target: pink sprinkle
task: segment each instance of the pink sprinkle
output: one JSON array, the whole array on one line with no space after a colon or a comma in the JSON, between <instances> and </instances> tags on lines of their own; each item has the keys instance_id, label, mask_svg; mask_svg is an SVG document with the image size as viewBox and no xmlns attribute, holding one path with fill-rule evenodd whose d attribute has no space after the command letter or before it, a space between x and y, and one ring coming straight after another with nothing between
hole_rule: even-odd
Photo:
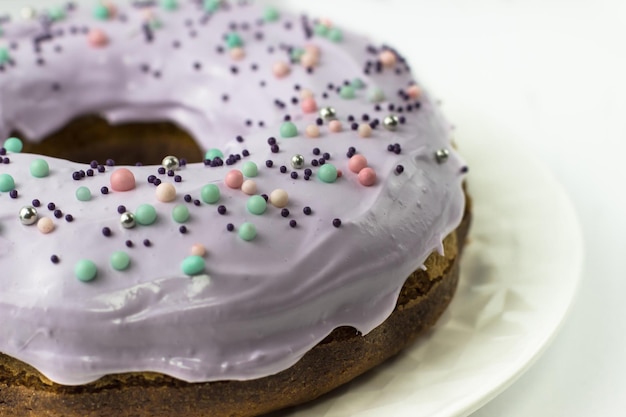
<instances>
[{"instance_id":1,"label":"pink sprinkle","mask_svg":"<svg viewBox=\"0 0 626 417\"><path fill-rule=\"evenodd\" d=\"M319 23L330 28L330 27L334 26L333 25L332 21L328 18L321 18Z\"/></svg>"},{"instance_id":2,"label":"pink sprinkle","mask_svg":"<svg viewBox=\"0 0 626 417\"><path fill-rule=\"evenodd\" d=\"M273 73L276 78L283 78L287 76L290 72L290 68L288 64L286 62L282 61L278 61L273 65L272 69Z\"/></svg>"},{"instance_id":3,"label":"pink sprinkle","mask_svg":"<svg viewBox=\"0 0 626 417\"><path fill-rule=\"evenodd\" d=\"M329 130L334 133L337 133L342 131L342 125L340 121L338 120L333 120L329 122Z\"/></svg>"},{"instance_id":4,"label":"pink sprinkle","mask_svg":"<svg viewBox=\"0 0 626 417\"><path fill-rule=\"evenodd\" d=\"M382 63L384 67L390 68L395 66L397 62L397 58L396 54L389 50L385 50L379 54L379 59Z\"/></svg>"},{"instance_id":5,"label":"pink sprinkle","mask_svg":"<svg viewBox=\"0 0 626 417\"><path fill-rule=\"evenodd\" d=\"M55 227L53 222L51 218L45 217L43 217L39 219L37 223L37 227L40 232L44 234L48 234L52 232L53 231Z\"/></svg>"},{"instance_id":6,"label":"pink sprinkle","mask_svg":"<svg viewBox=\"0 0 626 417\"><path fill-rule=\"evenodd\" d=\"M364 123L359 125L358 130L359 137L366 138L370 137L372 133L372 129L370 125L366 123Z\"/></svg>"},{"instance_id":7,"label":"pink sprinkle","mask_svg":"<svg viewBox=\"0 0 626 417\"><path fill-rule=\"evenodd\" d=\"M343 171L341 169L337 169L337 177L340 178L343 176Z\"/></svg>"},{"instance_id":8,"label":"pink sprinkle","mask_svg":"<svg viewBox=\"0 0 626 417\"><path fill-rule=\"evenodd\" d=\"M248 195L252 195L256 194L257 190L257 185L255 181L250 179L244 181L241 187L242 192L243 192Z\"/></svg>"},{"instance_id":9,"label":"pink sprinkle","mask_svg":"<svg viewBox=\"0 0 626 417\"><path fill-rule=\"evenodd\" d=\"M114 171L111 175L110 179L111 187L114 191L123 192L133 190L136 186L135 176L129 169L125 168L119 168Z\"/></svg>"},{"instance_id":10,"label":"pink sprinkle","mask_svg":"<svg viewBox=\"0 0 626 417\"><path fill-rule=\"evenodd\" d=\"M348 167L352 172L357 174L361 172L364 168L366 168L368 164L367 160L363 155L357 154L350 158L348 165Z\"/></svg>"},{"instance_id":11,"label":"pink sprinkle","mask_svg":"<svg viewBox=\"0 0 626 417\"><path fill-rule=\"evenodd\" d=\"M312 98L308 98L301 101L301 107L304 113L313 113L317 110L317 106L316 101Z\"/></svg>"},{"instance_id":12,"label":"pink sprinkle","mask_svg":"<svg viewBox=\"0 0 626 417\"><path fill-rule=\"evenodd\" d=\"M173 202L176 198L176 188L170 183L162 183L157 186L156 191L156 197L158 201L163 202Z\"/></svg>"},{"instance_id":13,"label":"pink sprinkle","mask_svg":"<svg viewBox=\"0 0 626 417\"><path fill-rule=\"evenodd\" d=\"M307 68L315 67L318 63L318 56L308 52L306 52L301 56L300 61L301 65Z\"/></svg>"},{"instance_id":14,"label":"pink sprinkle","mask_svg":"<svg viewBox=\"0 0 626 417\"><path fill-rule=\"evenodd\" d=\"M407 89L407 93L411 99L416 99L420 97L422 93L421 89L416 85L412 85Z\"/></svg>"},{"instance_id":15,"label":"pink sprinkle","mask_svg":"<svg viewBox=\"0 0 626 417\"><path fill-rule=\"evenodd\" d=\"M195 256L197 256L204 257L206 254L206 249L204 245L197 243L191 246L191 254Z\"/></svg>"},{"instance_id":16,"label":"pink sprinkle","mask_svg":"<svg viewBox=\"0 0 626 417\"><path fill-rule=\"evenodd\" d=\"M225 183L229 188L236 189L240 189L243 184L244 180L244 177L241 171L237 170L232 170L227 173L227 174L225 178Z\"/></svg>"},{"instance_id":17,"label":"pink sprinkle","mask_svg":"<svg viewBox=\"0 0 626 417\"><path fill-rule=\"evenodd\" d=\"M103 47L108 44L109 40L105 32L99 29L92 29L88 35L88 40L89 44L93 47Z\"/></svg>"},{"instance_id":18,"label":"pink sprinkle","mask_svg":"<svg viewBox=\"0 0 626 417\"><path fill-rule=\"evenodd\" d=\"M245 57L245 53L244 49L239 47L236 47L230 50L230 55L233 60L237 61L241 60Z\"/></svg>"},{"instance_id":19,"label":"pink sprinkle","mask_svg":"<svg viewBox=\"0 0 626 417\"><path fill-rule=\"evenodd\" d=\"M104 1L103 4L106 8L108 11L109 15L109 19L110 19L116 16L117 12L117 8L115 4L112 3L114 2L108 1Z\"/></svg>"},{"instance_id":20,"label":"pink sprinkle","mask_svg":"<svg viewBox=\"0 0 626 417\"><path fill-rule=\"evenodd\" d=\"M311 54L317 57L319 57L321 50L319 46L314 44L306 44L304 48L306 52Z\"/></svg>"},{"instance_id":21,"label":"pink sprinkle","mask_svg":"<svg viewBox=\"0 0 626 417\"><path fill-rule=\"evenodd\" d=\"M304 99L313 98L314 96L312 91L308 89L302 89L300 93L300 98L304 100Z\"/></svg>"},{"instance_id":22,"label":"pink sprinkle","mask_svg":"<svg viewBox=\"0 0 626 417\"><path fill-rule=\"evenodd\" d=\"M375 184L377 176L376 175L375 171L371 168L368 167L361 170L358 175L358 179L361 185L366 186L371 186Z\"/></svg>"},{"instance_id":23,"label":"pink sprinkle","mask_svg":"<svg viewBox=\"0 0 626 417\"><path fill-rule=\"evenodd\" d=\"M310 138L318 138L320 135L319 127L316 125L311 124L306 127L305 132L306 136Z\"/></svg>"},{"instance_id":24,"label":"pink sprinkle","mask_svg":"<svg viewBox=\"0 0 626 417\"><path fill-rule=\"evenodd\" d=\"M151 21L155 19L155 15L153 9L146 8L141 11L141 15L144 21Z\"/></svg>"}]
</instances>

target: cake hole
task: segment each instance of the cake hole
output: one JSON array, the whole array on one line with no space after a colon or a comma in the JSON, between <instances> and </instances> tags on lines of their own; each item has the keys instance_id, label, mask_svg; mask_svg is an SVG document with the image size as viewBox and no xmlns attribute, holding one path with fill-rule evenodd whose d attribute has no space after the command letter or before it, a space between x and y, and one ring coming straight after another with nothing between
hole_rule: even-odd
<instances>
[{"instance_id":1,"label":"cake hole","mask_svg":"<svg viewBox=\"0 0 626 417\"><path fill-rule=\"evenodd\" d=\"M19 132L14 132L10 135L23 139L24 143L23 152L34 153L84 163L96 160L102 163L108 159L113 159L117 165L133 165L139 162L145 165L160 165L164 156L171 155L185 159L190 163L203 161L204 153L190 134L172 122L137 122L112 125L100 116L90 115L76 118L57 131L47 136L41 142L35 142Z\"/></svg>"}]
</instances>

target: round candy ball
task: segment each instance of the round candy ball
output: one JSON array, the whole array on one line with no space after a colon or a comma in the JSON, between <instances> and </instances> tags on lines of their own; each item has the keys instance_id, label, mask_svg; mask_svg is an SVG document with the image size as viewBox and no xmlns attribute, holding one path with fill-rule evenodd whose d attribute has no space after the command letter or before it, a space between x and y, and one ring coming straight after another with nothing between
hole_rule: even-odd
<instances>
[{"instance_id":1,"label":"round candy ball","mask_svg":"<svg viewBox=\"0 0 626 417\"><path fill-rule=\"evenodd\" d=\"M176 198L176 189L173 184L169 183L162 183L157 186L155 194L158 201L163 202L173 202Z\"/></svg>"},{"instance_id":2,"label":"round candy ball","mask_svg":"<svg viewBox=\"0 0 626 417\"><path fill-rule=\"evenodd\" d=\"M36 159L31 162L30 167L30 172L33 177L38 178L43 178L49 176L49 165L45 160L41 159Z\"/></svg>"},{"instance_id":3,"label":"round candy ball","mask_svg":"<svg viewBox=\"0 0 626 417\"><path fill-rule=\"evenodd\" d=\"M369 168L365 168L359 172L358 177L359 182L364 186L371 186L375 184L376 183L376 179L377 177L375 171L371 168L367 167Z\"/></svg>"},{"instance_id":4,"label":"round candy ball","mask_svg":"<svg viewBox=\"0 0 626 417\"><path fill-rule=\"evenodd\" d=\"M7 151L15 153L19 153L22 151L23 147L23 142L18 138L13 137L6 139L3 146Z\"/></svg>"},{"instance_id":5,"label":"round candy ball","mask_svg":"<svg viewBox=\"0 0 626 417\"><path fill-rule=\"evenodd\" d=\"M333 164L326 163L319 168L318 172L318 176L320 180L326 183L334 183L338 177L338 173L336 168Z\"/></svg>"},{"instance_id":6,"label":"round candy ball","mask_svg":"<svg viewBox=\"0 0 626 417\"><path fill-rule=\"evenodd\" d=\"M241 188L244 193L248 195L252 195L256 194L257 190L257 185L255 181L250 179L245 181L244 182Z\"/></svg>"},{"instance_id":7,"label":"round candy ball","mask_svg":"<svg viewBox=\"0 0 626 417\"><path fill-rule=\"evenodd\" d=\"M213 204L217 203L220 199L220 191L218 187L214 184L208 184L202 188L201 193L201 200L208 204Z\"/></svg>"},{"instance_id":8,"label":"round candy ball","mask_svg":"<svg viewBox=\"0 0 626 417\"><path fill-rule=\"evenodd\" d=\"M349 161L348 166L351 171L358 174L362 169L366 168L368 163L366 158L362 155L357 154L357 155L352 156Z\"/></svg>"},{"instance_id":9,"label":"round candy ball","mask_svg":"<svg viewBox=\"0 0 626 417\"><path fill-rule=\"evenodd\" d=\"M97 267L93 261L87 260L80 260L75 264L74 271L75 275L80 281L87 282L91 281L96 278L97 272Z\"/></svg>"},{"instance_id":10,"label":"round candy ball","mask_svg":"<svg viewBox=\"0 0 626 417\"><path fill-rule=\"evenodd\" d=\"M45 217L43 217L38 220L37 225L38 230L43 234L47 234L51 233L54 229L55 228L54 223L51 218Z\"/></svg>"},{"instance_id":11,"label":"round candy ball","mask_svg":"<svg viewBox=\"0 0 626 417\"><path fill-rule=\"evenodd\" d=\"M237 170L232 170L227 173L227 174L224 181L226 185L230 188L235 189L240 189L244 181L244 177L241 171Z\"/></svg>"},{"instance_id":12,"label":"round candy ball","mask_svg":"<svg viewBox=\"0 0 626 417\"><path fill-rule=\"evenodd\" d=\"M251 241L255 239L257 235L257 231L255 226L251 223L243 223L240 227L238 233L241 239L242 239L246 241Z\"/></svg>"},{"instance_id":13,"label":"round candy ball","mask_svg":"<svg viewBox=\"0 0 626 417\"><path fill-rule=\"evenodd\" d=\"M146 226L152 224L156 221L157 217L157 213L155 208L152 205L146 204L138 206L135 212L135 219L138 224Z\"/></svg>"},{"instance_id":14,"label":"round candy ball","mask_svg":"<svg viewBox=\"0 0 626 417\"><path fill-rule=\"evenodd\" d=\"M275 189L277 190L272 191L269 197L269 200L271 204L278 208L283 208L287 206L289 201L288 197L288 193L284 190L280 189Z\"/></svg>"},{"instance_id":15,"label":"round candy ball","mask_svg":"<svg viewBox=\"0 0 626 417\"><path fill-rule=\"evenodd\" d=\"M201 257L196 255L192 255L184 259L183 264L182 262L181 268L184 274L191 276L198 275L204 272L206 265L205 260Z\"/></svg>"},{"instance_id":16,"label":"round candy ball","mask_svg":"<svg viewBox=\"0 0 626 417\"><path fill-rule=\"evenodd\" d=\"M246 205L249 212L253 214L260 215L266 212L267 207L267 203L262 196L255 195L249 198Z\"/></svg>"},{"instance_id":17,"label":"round candy ball","mask_svg":"<svg viewBox=\"0 0 626 417\"><path fill-rule=\"evenodd\" d=\"M110 258L110 263L113 268L118 271L122 271L127 269L130 265L130 257L126 252L122 251L117 251L112 254Z\"/></svg>"},{"instance_id":18,"label":"round candy ball","mask_svg":"<svg viewBox=\"0 0 626 417\"><path fill-rule=\"evenodd\" d=\"M126 168L117 168L111 175L110 179L111 187L114 191L123 192L133 190L136 186L136 182L134 174L130 170Z\"/></svg>"}]
</instances>

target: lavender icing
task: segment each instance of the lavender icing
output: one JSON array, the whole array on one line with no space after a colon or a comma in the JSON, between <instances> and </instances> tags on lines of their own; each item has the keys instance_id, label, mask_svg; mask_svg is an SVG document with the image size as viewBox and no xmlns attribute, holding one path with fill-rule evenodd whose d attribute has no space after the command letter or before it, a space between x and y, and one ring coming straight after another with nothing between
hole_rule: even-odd
<instances>
[{"instance_id":1,"label":"lavender icing","mask_svg":"<svg viewBox=\"0 0 626 417\"><path fill-rule=\"evenodd\" d=\"M258 23L263 11L255 6L234 3L206 16L195 1L181 2L175 11L153 8L162 25L147 43L140 10L119 4L115 19L97 21L87 5L68 10L66 19L56 22L38 20L3 23L0 45L7 46L12 60L0 70L0 136L6 137L16 128L37 141L80 114L98 113L113 123L143 120L171 120L188 130L204 148L220 148L226 155L247 149L251 155L233 166L211 167L193 163L177 171L183 182L156 173L156 166L130 167L138 182L135 191L100 193L115 168L74 181L71 173L89 169L88 165L46 157L51 174L42 180L29 175L30 162L43 156L9 152L10 163L0 164L0 174L7 173L15 179L18 198L0 192L0 351L35 367L51 380L66 385L86 384L107 374L136 371L161 372L189 382L259 378L287 369L338 326L352 326L366 334L390 316L406 276L421 266L432 250L442 250L442 239L460 223L464 207L462 161L452 149L446 163L436 162L435 151L450 147L450 128L427 93L420 98L421 107L409 112L398 92L415 80L401 62L393 69L363 73L364 63L377 59L367 39L344 30L340 44L318 36L307 39L301 18L282 12L278 22ZM250 159L259 165L258 193L281 188L289 192L289 218L282 218L280 209L271 207L259 217L246 211L247 195L223 185L225 174ZM314 92L318 106L334 106L345 131L331 134L324 125L320 139L306 138L303 130L318 117L290 104L297 84ZM323 54L312 75L295 63L288 77L279 80L272 75L272 63L288 58L281 45L301 47L308 43L318 44ZM359 119L364 113L379 119L394 113L407 119L395 132L378 127L366 140L350 129L349 114ZM143 203L153 204L159 214L155 225L123 229L116 208L122 204L131 211ZM379 177L374 187L363 187L349 170L346 153L350 145L367 158ZM38 214L54 218L55 230L47 236L19 221L18 211L34 199L42 201ZM311 163L315 146L331 154L331 162L344 173L333 185L320 182ZM181 271L181 263L196 242L207 247L205 274L188 278ZM216 50L233 21L244 42L246 57L239 62ZM219 215L215 205L184 203L185 193L198 200L203 185L218 184L227 214ZM303 154L314 173L309 181L279 172L294 154ZM157 202L154 186L144 179L153 174L177 188L176 202ZM367 87L356 91L356 98L348 101L326 87L359 77ZM98 267L97 279L87 284L76 279L72 268L81 259L91 259ZM257 225L258 237L249 243L226 229L227 222L237 227L246 221ZM170 216L175 204L187 204L191 214L185 235ZM110 40L106 47L94 48L87 43L85 29L102 28ZM122 249L131 256L131 268L118 272L109 265L109 256ZM280 139L279 129L285 114L290 114L300 133L296 138ZM380 87L389 101L380 102L381 112L367 98L367 88ZM77 201L74 191L84 185L94 194L90 202ZM56 219L45 206L50 202L75 220ZM272 154L266 140L276 136L281 152ZM54 35L33 49L33 39L44 32ZM392 143L401 143L401 155L386 150ZM112 229L111 237L101 235L103 226ZM341 228L332 227L334 218L342 219ZM286 103L286 109L275 105L276 98ZM49 261L52 254L59 256L58 265ZM304 206L311 206L312 215L303 214ZM402 164L405 172L396 174L396 165ZM274 160L272 169L264 166L267 159ZM296 229L288 226L291 219L298 220Z\"/></svg>"}]
</instances>

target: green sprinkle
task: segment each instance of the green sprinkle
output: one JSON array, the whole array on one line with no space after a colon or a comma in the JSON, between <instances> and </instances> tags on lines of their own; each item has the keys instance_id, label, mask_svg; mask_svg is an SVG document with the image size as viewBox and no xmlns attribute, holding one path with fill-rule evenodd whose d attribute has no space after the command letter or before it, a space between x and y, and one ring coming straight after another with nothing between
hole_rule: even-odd
<instances>
[{"instance_id":1,"label":"green sprinkle","mask_svg":"<svg viewBox=\"0 0 626 417\"><path fill-rule=\"evenodd\" d=\"M216 157L223 158L224 156L223 152L220 150L216 148L212 148L207 151L205 155L205 159L210 160L212 160L216 158Z\"/></svg>"},{"instance_id":2,"label":"green sprinkle","mask_svg":"<svg viewBox=\"0 0 626 417\"><path fill-rule=\"evenodd\" d=\"M296 62L300 62L300 61L302 57L305 53L306 52L304 49L300 48L294 48L292 52L291 53L291 57L292 61Z\"/></svg>"},{"instance_id":3,"label":"green sprinkle","mask_svg":"<svg viewBox=\"0 0 626 417\"><path fill-rule=\"evenodd\" d=\"M178 223L183 223L187 222L190 216L189 210L188 210L187 206L183 205L176 205L172 211L172 216L174 220Z\"/></svg>"},{"instance_id":4,"label":"green sprinkle","mask_svg":"<svg viewBox=\"0 0 626 417\"><path fill-rule=\"evenodd\" d=\"M75 275L79 280L83 282L87 282L91 281L96 278L97 273L97 269L96 264L89 260L81 260L76 263L74 269Z\"/></svg>"},{"instance_id":5,"label":"green sprinkle","mask_svg":"<svg viewBox=\"0 0 626 417\"><path fill-rule=\"evenodd\" d=\"M48 13L49 17L54 21L60 21L64 19L65 19L66 15L64 8L60 7L53 7Z\"/></svg>"},{"instance_id":6,"label":"green sprinkle","mask_svg":"<svg viewBox=\"0 0 626 417\"><path fill-rule=\"evenodd\" d=\"M31 162L30 167L30 172L33 177L39 178L43 178L49 176L49 165L45 160L41 159L36 159Z\"/></svg>"},{"instance_id":7,"label":"green sprinkle","mask_svg":"<svg viewBox=\"0 0 626 417\"><path fill-rule=\"evenodd\" d=\"M153 29L160 29L163 25L162 21L159 19L155 18L151 20L150 19L149 26Z\"/></svg>"},{"instance_id":8,"label":"green sprinkle","mask_svg":"<svg viewBox=\"0 0 626 417\"><path fill-rule=\"evenodd\" d=\"M90 201L92 197L91 191L86 187L82 186L77 189L75 193L77 200L85 202L86 201Z\"/></svg>"},{"instance_id":9,"label":"green sprinkle","mask_svg":"<svg viewBox=\"0 0 626 417\"><path fill-rule=\"evenodd\" d=\"M258 195L256 195L249 198L246 205L249 212L256 215L261 215L266 212L267 207L267 203L263 197Z\"/></svg>"},{"instance_id":10,"label":"green sprinkle","mask_svg":"<svg viewBox=\"0 0 626 417\"><path fill-rule=\"evenodd\" d=\"M204 10L208 12L214 12L218 10L221 6L221 0L204 0Z\"/></svg>"},{"instance_id":11,"label":"green sprinkle","mask_svg":"<svg viewBox=\"0 0 626 417\"><path fill-rule=\"evenodd\" d=\"M314 27L314 31L316 35L324 37L328 36L329 29L328 26L322 24L318 24Z\"/></svg>"},{"instance_id":12,"label":"green sprinkle","mask_svg":"<svg viewBox=\"0 0 626 417\"><path fill-rule=\"evenodd\" d=\"M363 81L359 78L356 78L351 81L351 83L352 87L356 89L361 89L365 87L365 85Z\"/></svg>"},{"instance_id":13,"label":"green sprinkle","mask_svg":"<svg viewBox=\"0 0 626 417\"><path fill-rule=\"evenodd\" d=\"M214 204L219 201L221 196L219 188L214 184L208 184L202 188L201 193L201 198L205 203L210 204Z\"/></svg>"},{"instance_id":14,"label":"green sprinkle","mask_svg":"<svg viewBox=\"0 0 626 417\"><path fill-rule=\"evenodd\" d=\"M15 183L13 178L11 175L4 173L6 174L0 174L0 192L8 192L14 189L15 189Z\"/></svg>"},{"instance_id":15,"label":"green sprinkle","mask_svg":"<svg viewBox=\"0 0 626 417\"><path fill-rule=\"evenodd\" d=\"M341 30L336 28L332 28L328 34L328 38L332 41L336 43L342 42L343 38L343 34Z\"/></svg>"},{"instance_id":16,"label":"green sprinkle","mask_svg":"<svg viewBox=\"0 0 626 417\"><path fill-rule=\"evenodd\" d=\"M178 7L178 1L176 0L162 0L161 3L162 7L167 10L172 11L177 9Z\"/></svg>"},{"instance_id":17,"label":"green sprinkle","mask_svg":"<svg viewBox=\"0 0 626 417\"><path fill-rule=\"evenodd\" d=\"M280 129L280 133L282 138L292 138L297 136L298 134L298 130L296 126L293 122L287 121L282 124Z\"/></svg>"},{"instance_id":18,"label":"green sprinkle","mask_svg":"<svg viewBox=\"0 0 626 417\"><path fill-rule=\"evenodd\" d=\"M243 42L241 38L238 33L232 32L227 34L226 38L226 42L229 49L233 49L234 48L243 46Z\"/></svg>"},{"instance_id":19,"label":"green sprinkle","mask_svg":"<svg viewBox=\"0 0 626 417\"><path fill-rule=\"evenodd\" d=\"M190 256L184 259L181 266L183 273L189 276L200 275L205 269L206 265L205 261L202 257L193 255L195 256Z\"/></svg>"},{"instance_id":20,"label":"green sprinkle","mask_svg":"<svg viewBox=\"0 0 626 417\"><path fill-rule=\"evenodd\" d=\"M341 87L340 92L340 96L344 99L354 99L356 95L355 92L355 88L350 85L345 85Z\"/></svg>"},{"instance_id":21,"label":"green sprinkle","mask_svg":"<svg viewBox=\"0 0 626 417\"><path fill-rule=\"evenodd\" d=\"M136 208L135 215L135 219L138 224L146 226L153 224L157 218L157 214L156 210L152 205L148 204L143 204Z\"/></svg>"},{"instance_id":22,"label":"green sprinkle","mask_svg":"<svg viewBox=\"0 0 626 417\"><path fill-rule=\"evenodd\" d=\"M98 4L95 8L93 13L95 18L99 20L106 20L110 17L109 14L109 10L106 6L102 4Z\"/></svg>"},{"instance_id":23,"label":"green sprinkle","mask_svg":"<svg viewBox=\"0 0 626 417\"><path fill-rule=\"evenodd\" d=\"M334 165L327 163L323 164L318 170L318 176L320 180L326 183L334 183L338 176L336 167Z\"/></svg>"},{"instance_id":24,"label":"green sprinkle","mask_svg":"<svg viewBox=\"0 0 626 417\"><path fill-rule=\"evenodd\" d=\"M15 137L12 137L5 140L4 144L4 148L8 151L15 153L19 153L21 152L23 148L23 144L21 140L20 139Z\"/></svg>"},{"instance_id":25,"label":"green sprinkle","mask_svg":"<svg viewBox=\"0 0 626 417\"><path fill-rule=\"evenodd\" d=\"M385 100L385 95L382 89L378 87L372 87L368 92L368 100L373 103L377 103L381 102Z\"/></svg>"},{"instance_id":26,"label":"green sprinkle","mask_svg":"<svg viewBox=\"0 0 626 417\"><path fill-rule=\"evenodd\" d=\"M240 238L246 241L251 241L255 239L257 235L257 231L255 226L251 223L246 222L241 225L238 232Z\"/></svg>"},{"instance_id":27,"label":"green sprinkle","mask_svg":"<svg viewBox=\"0 0 626 417\"><path fill-rule=\"evenodd\" d=\"M280 16L278 9L274 7L268 6L270 7L266 7L264 11L263 16L264 21L269 22L273 22L278 20Z\"/></svg>"},{"instance_id":28,"label":"green sprinkle","mask_svg":"<svg viewBox=\"0 0 626 417\"><path fill-rule=\"evenodd\" d=\"M0 49L0 65L3 65L9 62L11 58L8 48L2 47Z\"/></svg>"},{"instance_id":29,"label":"green sprinkle","mask_svg":"<svg viewBox=\"0 0 626 417\"><path fill-rule=\"evenodd\" d=\"M122 271L127 269L130 265L130 257L126 252L122 251L117 251L112 254L110 258L110 263L113 268L118 271Z\"/></svg>"},{"instance_id":30,"label":"green sprinkle","mask_svg":"<svg viewBox=\"0 0 626 417\"><path fill-rule=\"evenodd\" d=\"M242 172L245 176L249 178L256 177L258 174L258 168L257 164L251 161L246 161L242 166Z\"/></svg>"}]
</instances>

